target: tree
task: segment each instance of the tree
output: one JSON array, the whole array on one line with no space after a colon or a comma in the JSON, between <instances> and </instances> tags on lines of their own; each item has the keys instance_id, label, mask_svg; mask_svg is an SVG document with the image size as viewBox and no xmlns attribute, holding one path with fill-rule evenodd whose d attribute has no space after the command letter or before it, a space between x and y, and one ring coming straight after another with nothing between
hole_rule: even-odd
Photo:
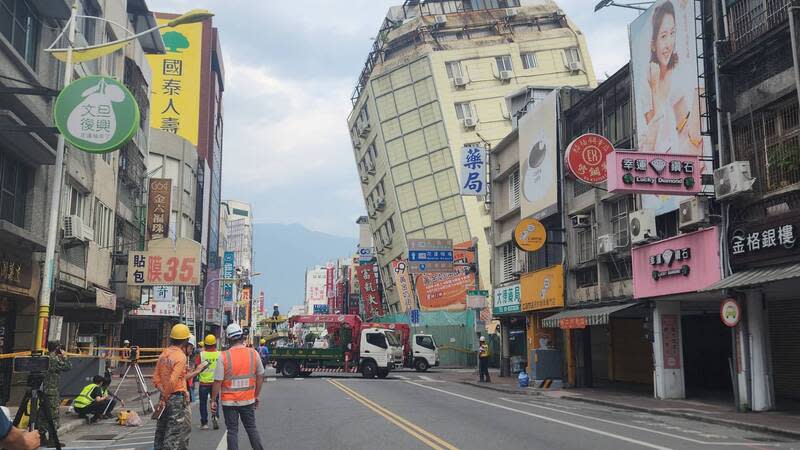
<instances>
[{"instance_id":1,"label":"tree","mask_svg":"<svg viewBox=\"0 0 800 450\"><path fill-rule=\"evenodd\" d=\"M182 33L175 31L170 31L163 34L162 37L166 48L168 52L179 53L183 50L189 48L190 44L188 39Z\"/></svg>"}]
</instances>

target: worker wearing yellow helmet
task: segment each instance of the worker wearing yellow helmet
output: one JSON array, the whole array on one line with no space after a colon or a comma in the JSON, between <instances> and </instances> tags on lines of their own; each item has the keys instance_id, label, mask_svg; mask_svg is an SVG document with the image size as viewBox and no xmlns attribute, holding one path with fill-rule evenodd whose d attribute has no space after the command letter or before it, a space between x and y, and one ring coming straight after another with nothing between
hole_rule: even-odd
<instances>
[{"instance_id":1,"label":"worker wearing yellow helmet","mask_svg":"<svg viewBox=\"0 0 800 450\"><path fill-rule=\"evenodd\" d=\"M200 384L199 388L200 414L201 424L199 429L208 430L208 401L211 396L214 380L214 373L220 353L217 349L216 344L216 335L210 334L205 337L203 342L204 346L204 350L198 355L196 363L197 367L204 367L198 377ZM212 414L212 422L214 430L219 429L218 416L218 411Z\"/></svg>"},{"instance_id":2,"label":"worker wearing yellow helmet","mask_svg":"<svg viewBox=\"0 0 800 450\"><path fill-rule=\"evenodd\" d=\"M270 351L265 338L260 338L260 345L258 351L263 366L267 368L268 362L269 364Z\"/></svg>"},{"instance_id":3,"label":"worker wearing yellow helmet","mask_svg":"<svg viewBox=\"0 0 800 450\"><path fill-rule=\"evenodd\" d=\"M191 349L189 342L191 334L189 329L184 323L178 323L172 327L170 334L170 344L160 355L153 374L153 383L160 392L160 400L155 414L158 418L153 445L157 448L173 448L188 449L191 430L191 416L189 408L189 397L185 378L188 373L188 356Z\"/></svg>"}]
</instances>

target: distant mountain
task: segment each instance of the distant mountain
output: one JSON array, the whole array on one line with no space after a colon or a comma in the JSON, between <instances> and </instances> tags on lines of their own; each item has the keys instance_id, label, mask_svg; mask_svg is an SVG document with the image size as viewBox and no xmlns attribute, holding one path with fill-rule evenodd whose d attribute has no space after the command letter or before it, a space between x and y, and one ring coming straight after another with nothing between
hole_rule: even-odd
<instances>
[{"instance_id":1,"label":"distant mountain","mask_svg":"<svg viewBox=\"0 0 800 450\"><path fill-rule=\"evenodd\" d=\"M272 304L278 303L282 314L286 314L292 305L302 304L304 300L305 276L306 268L316 265L320 265L332 260L353 255L357 246L357 239L333 235L310 230L298 224L254 224L254 238L255 264L254 271L262 273L253 279L255 296L262 289L265 293L266 304L265 311L271 311Z\"/></svg>"}]
</instances>

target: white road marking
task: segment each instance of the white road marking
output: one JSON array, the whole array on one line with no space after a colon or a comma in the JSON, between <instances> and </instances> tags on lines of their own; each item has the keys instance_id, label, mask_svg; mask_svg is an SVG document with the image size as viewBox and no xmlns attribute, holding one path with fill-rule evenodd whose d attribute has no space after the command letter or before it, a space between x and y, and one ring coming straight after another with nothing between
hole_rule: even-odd
<instances>
[{"instance_id":1,"label":"white road marking","mask_svg":"<svg viewBox=\"0 0 800 450\"><path fill-rule=\"evenodd\" d=\"M435 381L435 380L427 376L422 375L418 375L419 378L426 381Z\"/></svg>"},{"instance_id":2,"label":"white road marking","mask_svg":"<svg viewBox=\"0 0 800 450\"><path fill-rule=\"evenodd\" d=\"M408 380L408 378L404 376L400 375L395 375L392 377L402 380Z\"/></svg>"},{"instance_id":3,"label":"white road marking","mask_svg":"<svg viewBox=\"0 0 800 450\"><path fill-rule=\"evenodd\" d=\"M775 446L779 444L765 444L758 442L721 442L703 441L684 436L632 425L615 421L560 410L555 408L551 408L530 403L523 402L501 397L500 399L509 402L534 407L567 415L579 417L586 419L612 424L617 426L629 428L650 433L662 435L703 445L734 446L743 446L757 444L760 446ZM685 431L678 427L664 424L663 428Z\"/></svg>"},{"instance_id":4,"label":"white road marking","mask_svg":"<svg viewBox=\"0 0 800 450\"><path fill-rule=\"evenodd\" d=\"M295 380L304 380L304 378L300 377L296 378L293 379Z\"/></svg>"},{"instance_id":5,"label":"white road marking","mask_svg":"<svg viewBox=\"0 0 800 450\"><path fill-rule=\"evenodd\" d=\"M216 450L226 450L227 448L227 432L226 430L223 434L222 438L217 447Z\"/></svg>"},{"instance_id":6,"label":"white road marking","mask_svg":"<svg viewBox=\"0 0 800 450\"><path fill-rule=\"evenodd\" d=\"M273 382L278 380L274 377L269 377L264 380L267 382Z\"/></svg>"},{"instance_id":7,"label":"white road marking","mask_svg":"<svg viewBox=\"0 0 800 450\"><path fill-rule=\"evenodd\" d=\"M476 399L459 394L413 382L407 380L407 383L420 387L478 403L534 417L539 419L556 423L569 427L575 428L635 444L654 449L667 450L669 447L664 447L642 441L600 430L540 415L499 404Z\"/></svg>"}]
</instances>

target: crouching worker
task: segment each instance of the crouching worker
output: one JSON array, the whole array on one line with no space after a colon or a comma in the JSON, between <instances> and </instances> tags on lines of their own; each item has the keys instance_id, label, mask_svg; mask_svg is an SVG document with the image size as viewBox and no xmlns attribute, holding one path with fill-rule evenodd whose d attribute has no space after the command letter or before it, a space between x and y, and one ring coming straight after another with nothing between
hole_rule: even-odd
<instances>
[{"instance_id":1,"label":"crouching worker","mask_svg":"<svg viewBox=\"0 0 800 450\"><path fill-rule=\"evenodd\" d=\"M116 402L108 392L106 380L103 376L97 375L93 377L93 382L83 388L81 392L73 401L73 406L76 412L80 417L86 418L91 424L102 418L107 418L112 417L111 413L116 404ZM89 414L93 414L90 419Z\"/></svg>"}]
</instances>

